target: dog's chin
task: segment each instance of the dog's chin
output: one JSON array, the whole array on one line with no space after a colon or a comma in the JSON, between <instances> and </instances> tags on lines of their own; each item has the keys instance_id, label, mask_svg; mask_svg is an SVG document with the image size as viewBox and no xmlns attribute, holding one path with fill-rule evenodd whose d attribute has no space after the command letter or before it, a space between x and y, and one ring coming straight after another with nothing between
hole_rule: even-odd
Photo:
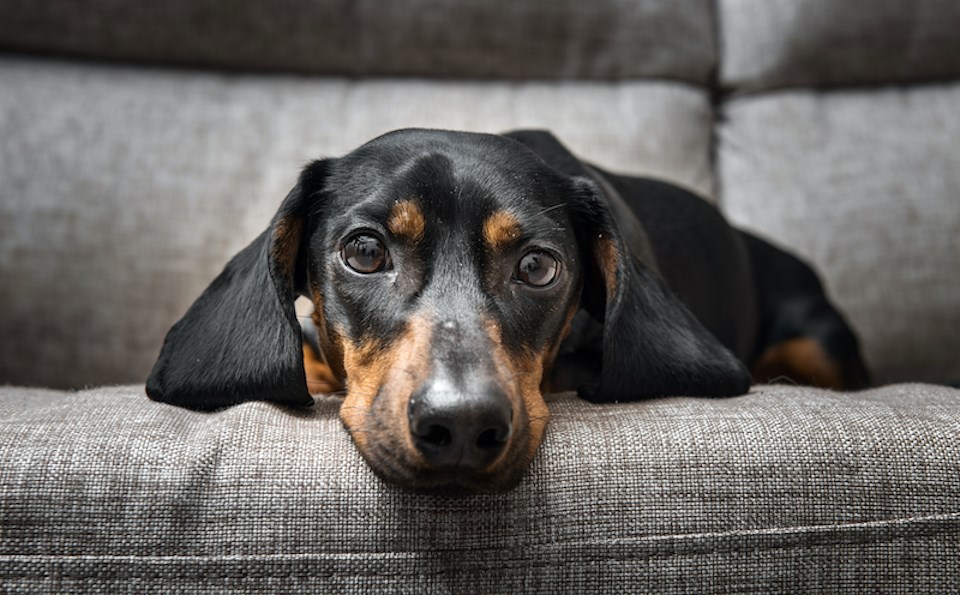
<instances>
[{"instance_id":1,"label":"dog's chin","mask_svg":"<svg viewBox=\"0 0 960 595\"><path fill-rule=\"evenodd\" d=\"M412 460L394 450L371 448L359 449L362 456L373 472L386 483L414 492L453 495L465 495L475 493L505 492L515 488L523 478L529 468L532 457L522 454L537 450L520 444L520 448L510 448L499 461L487 468L477 471L454 467L425 467L420 462Z\"/></svg>"},{"instance_id":2,"label":"dog's chin","mask_svg":"<svg viewBox=\"0 0 960 595\"><path fill-rule=\"evenodd\" d=\"M521 467L489 474L468 473L455 469L435 469L403 476L382 472L374 466L373 471L385 482L403 489L419 493L441 495L468 495L472 494L506 492L516 487L524 476L526 469Z\"/></svg>"},{"instance_id":3,"label":"dog's chin","mask_svg":"<svg viewBox=\"0 0 960 595\"><path fill-rule=\"evenodd\" d=\"M519 484L526 472L526 467L519 466L508 469L502 469L489 473L466 472L459 469L434 469L402 475L389 472L385 473L379 468L371 466L375 473L385 482L407 490L430 494L457 495L467 495L477 493L505 492L514 488Z\"/></svg>"}]
</instances>

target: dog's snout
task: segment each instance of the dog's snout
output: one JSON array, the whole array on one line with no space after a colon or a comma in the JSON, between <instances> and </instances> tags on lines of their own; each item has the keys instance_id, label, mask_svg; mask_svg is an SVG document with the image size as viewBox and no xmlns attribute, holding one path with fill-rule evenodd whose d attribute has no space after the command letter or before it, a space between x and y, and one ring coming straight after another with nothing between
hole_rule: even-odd
<instances>
[{"instance_id":1,"label":"dog's snout","mask_svg":"<svg viewBox=\"0 0 960 595\"><path fill-rule=\"evenodd\" d=\"M429 464L435 467L456 467L468 470L480 470L496 460L508 443L512 427L512 408L506 395L495 387L487 387L483 390L464 393L445 383L430 383L412 397L409 406L409 423L414 444Z\"/></svg>"}]
</instances>

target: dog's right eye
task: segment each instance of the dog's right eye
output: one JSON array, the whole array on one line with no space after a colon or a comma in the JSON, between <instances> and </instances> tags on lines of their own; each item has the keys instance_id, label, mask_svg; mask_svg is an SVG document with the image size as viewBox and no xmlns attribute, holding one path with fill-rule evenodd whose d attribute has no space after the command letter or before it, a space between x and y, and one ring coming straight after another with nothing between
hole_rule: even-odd
<instances>
[{"instance_id":1,"label":"dog's right eye","mask_svg":"<svg viewBox=\"0 0 960 595\"><path fill-rule=\"evenodd\" d=\"M379 238L367 233L360 233L350 237L341 248L341 257L347 266L358 273L369 274L385 270L390 262L389 254L384 244Z\"/></svg>"}]
</instances>

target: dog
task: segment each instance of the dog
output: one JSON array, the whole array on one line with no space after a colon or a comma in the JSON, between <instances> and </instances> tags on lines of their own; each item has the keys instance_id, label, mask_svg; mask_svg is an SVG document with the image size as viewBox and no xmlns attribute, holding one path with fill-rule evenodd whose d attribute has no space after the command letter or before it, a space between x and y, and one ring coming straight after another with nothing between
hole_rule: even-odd
<instances>
[{"instance_id":1,"label":"dog","mask_svg":"<svg viewBox=\"0 0 960 595\"><path fill-rule=\"evenodd\" d=\"M665 182L613 174L578 159L547 131L517 131L499 135L408 128L378 137L343 157L316 161L304 169L266 231L235 256L169 332L145 388L151 399L197 410L216 410L254 399L307 407L316 393L345 390L340 416L360 453L381 479L416 490L449 486L484 491L508 489L519 481L542 442L549 415L543 393L576 389L582 398L597 403L632 401L670 395L721 397L745 394L752 383L781 379L837 389L857 389L869 383L855 334L828 298L812 269L792 255L728 225L718 210L697 195ZM303 330L293 307L296 296L308 296L315 309Z\"/></svg>"}]
</instances>

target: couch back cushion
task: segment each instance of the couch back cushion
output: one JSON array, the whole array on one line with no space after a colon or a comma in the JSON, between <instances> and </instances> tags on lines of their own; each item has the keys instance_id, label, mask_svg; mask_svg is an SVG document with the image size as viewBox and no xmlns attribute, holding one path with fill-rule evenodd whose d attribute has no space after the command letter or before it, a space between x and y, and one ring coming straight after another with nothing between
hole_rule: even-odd
<instances>
[{"instance_id":1,"label":"couch back cushion","mask_svg":"<svg viewBox=\"0 0 960 595\"><path fill-rule=\"evenodd\" d=\"M954 0L878 0L867 3L824 0L719 0L721 63L718 82L734 97L722 103L717 150L722 203L732 220L799 253L819 269L830 293L856 328L877 381L913 380L954 381L960 379L960 239L960 119L960 4Z\"/></svg>"},{"instance_id":2,"label":"couch back cushion","mask_svg":"<svg viewBox=\"0 0 960 595\"><path fill-rule=\"evenodd\" d=\"M113 0L54 1L8 0L0 24L0 48L123 60L240 69L275 70L358 76L385 75L533 78L619 78L651 76L703 83L716 63L712 1L675 2L670 0L557 0L418 0L411 2L332 0L172 0L148 3Z\"/></svg>"},{"instance_id":3,"label":"couch back cushion","mask_svg":"<svg viewBox=\"0 0 960 595\"><path fill-rule=\"evenodd\" d=\"M830 295L839 303L861 336L866 355L877 381L957 381L960 377L960 150L960 82L949 85L822 92L795 90L742 98L727 105L720 133L719 162L723 203L731 220L796 251L819 268Z\"/></svg>"},{"instance_id":4,"label":"couch back cushion","mask_svg":"<svg viewBox=\"0 0 960 595\"><path fill-rule=\"evenodd\" d=\"M880 83L886 84L960 76L960 3L955 0L872 0L868 2L852 2L840 0L719 0L720 37L723 56L720 71L721 84L736 90L754 90L787 86L810 85L817 86Z\"/></svg>"},{"instance_id":5,"label":"couch back cushion","mask_svg":"<svg viewBox=\"0 0 960 595\"><path fill-rule=\"evenodd\" d=\"M0 77L0 253L0 382L60 387L145 380L166 332L229 260L264 229L303 165L318 157L340 155L391 129L413 126L498 131L519 127L552 128L574 151L612 169L666 178L708 194L712 188L709 148L711 117L707 94L687 85L660 83L451 83L386 80L356 82L340 79L305 80L291 77L242 77L122 68L80 66L31 60L1 60Z\"/></svg>"}]
</instances>

